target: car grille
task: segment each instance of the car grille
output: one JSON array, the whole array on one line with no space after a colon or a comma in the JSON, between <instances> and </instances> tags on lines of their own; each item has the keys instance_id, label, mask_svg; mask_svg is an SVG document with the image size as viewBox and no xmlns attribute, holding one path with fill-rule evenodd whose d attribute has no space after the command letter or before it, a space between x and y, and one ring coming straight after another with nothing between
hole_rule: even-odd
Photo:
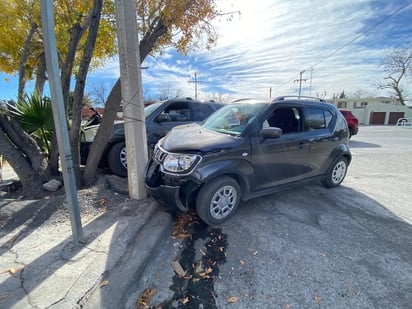
<instances>
[{"instance_id":1,"label":"car grille","mask_svg":"<svg viewBox=\"0 0 412 309\"><path fill-rule=\"evenodd\" d=\"M155 158L157 162L162 163L167 155L168 154L164 151L159 148L161 147L156 146L154 152L154 158Z\"/></svg>"}]
</instances>

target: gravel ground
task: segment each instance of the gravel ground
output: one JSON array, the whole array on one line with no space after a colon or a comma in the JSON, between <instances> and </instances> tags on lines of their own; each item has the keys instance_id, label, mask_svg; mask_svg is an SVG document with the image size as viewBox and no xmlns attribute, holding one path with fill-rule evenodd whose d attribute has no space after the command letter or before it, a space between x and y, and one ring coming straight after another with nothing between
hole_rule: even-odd
<instances>
[{"instance_id":1,"label":"gravel ground","mask_svg":"<svg viewBox=\"0 0 412 309\"><path fill-rule=\"evenodd\" d=\"M38 200L28 200L24 198L24 193L20 189L10 192L4 191L0 191L0 229L4 232L10 231L19 226L28 224L34 227L42 225L51 225L68 221L70 220L64 188L63 187L56 192L51 193ZM100 176L96 185L88 188L77 191L78 203L83 223L85 223L123 202L128 200L127 187L127 179L120 178L112 175Z\"/></svg>"}]
</instances>

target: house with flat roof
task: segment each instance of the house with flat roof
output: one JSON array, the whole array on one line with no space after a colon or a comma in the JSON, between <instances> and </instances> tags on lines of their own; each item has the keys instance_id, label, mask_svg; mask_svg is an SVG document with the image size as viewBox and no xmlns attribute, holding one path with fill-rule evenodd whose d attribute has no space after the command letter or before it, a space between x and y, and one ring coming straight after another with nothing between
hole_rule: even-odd
<instances>
[{"instance_id":1,"label":"house with flat roof","mask_svg":"<svg viewBox=\"0 0 412 309\"><path fill-rule=\"evenodd\" d=\"M412 123L412 106L408 105L402 105L398 99L385 97L377 97L375 98L344 98L328 99L327 101L338 107L338 109L342 109L351 110L354 115L358 118L360 124L367 125L395 125L399 119L406 118Z\"/></svg>"}]
</instances>

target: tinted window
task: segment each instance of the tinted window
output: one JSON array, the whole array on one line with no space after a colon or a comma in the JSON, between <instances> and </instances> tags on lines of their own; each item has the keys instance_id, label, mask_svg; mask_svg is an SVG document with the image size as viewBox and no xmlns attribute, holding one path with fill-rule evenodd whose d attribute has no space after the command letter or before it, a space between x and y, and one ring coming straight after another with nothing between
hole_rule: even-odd
<instances>
[{"instance_id":1,"label":"tinted window","mask_svg":"<svg viewBox=\"0 0 412 309\"><path fill-rule=\"evenodd\" d=\"M319 108L308 108L306 109L305 110L305 130L311 130L324 129L328 127L333 117L333 115L327 110L326 110Z\"/></svg>"},{"instance_id":2,"label":"tinted window","mask_svg":"<svg viewBox=\"0 0 412 309\"><path fill-rule=\"evenodd\" d=\"M195 121L201 121L208 117L213 111L213 110L209 105L205 104L193 104L192 107L192 113L191 115L192 119L190 120Z\"/></svg>"},{"instance_id":3,"label":"tinted window","mask_svg":"<svg viewBox=\"0 0 412 309\"><path fill-rule=\"evenodd\" d=\"M167 121L170 122L183 122L190 121L191 118L189 105L185 102L177 102L170 105L169 106L164 112L167 116Z\"/></svg>"}]
</instances>

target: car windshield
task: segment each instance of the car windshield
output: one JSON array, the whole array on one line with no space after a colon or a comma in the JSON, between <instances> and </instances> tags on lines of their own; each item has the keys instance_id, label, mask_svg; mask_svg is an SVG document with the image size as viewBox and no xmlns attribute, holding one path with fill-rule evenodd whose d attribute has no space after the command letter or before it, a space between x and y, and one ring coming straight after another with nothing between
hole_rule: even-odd
<instances>
[{"instance_id":1,"label":"car windshield","mask_svg":"<svg viewBox=\"0 0 412 309\"><path fill-rule=\"evenodd\" d=\"M241 135L247 126L267 105L267 103L235 103L226 105L214 113L202 123L202 126L206 128L211 130L216 131L223 133L237 136Z\"/></svg>"},{"instance_id":2,"label":"car windshield","mask_svg":"<svg viewBox=\"0 0 412 309\"><path fill-rule=\"evenodd\" d=\"M145 107L144 110L144 114L146 118L150 116L163 102L156 102L158 103L154 103Z\"/></svg>"}]
</instances>

